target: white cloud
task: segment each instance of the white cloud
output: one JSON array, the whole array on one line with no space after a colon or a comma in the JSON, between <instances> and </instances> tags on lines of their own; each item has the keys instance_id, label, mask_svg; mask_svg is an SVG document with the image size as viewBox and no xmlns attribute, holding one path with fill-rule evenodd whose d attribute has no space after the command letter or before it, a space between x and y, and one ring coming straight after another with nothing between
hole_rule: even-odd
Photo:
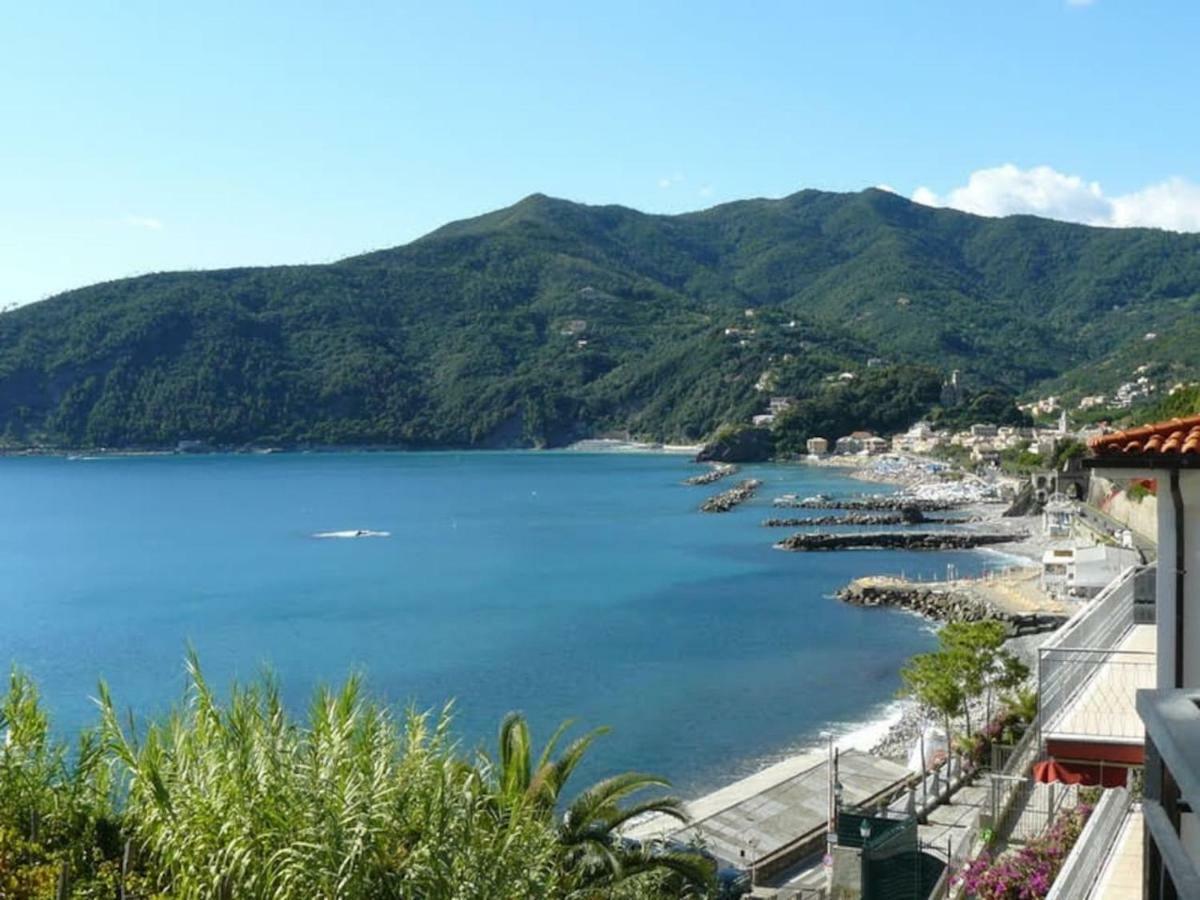
<instances>
[{"instance_id":1,"label":"white cloud","mask_svg":"<svg viewBox=\"0 0 1200 900\"><path fill-rule=\"evenodd\" d=\"M885 183L875 184L875 189L895 194L899 192L893 187Z\"/></svg>"},{"instance_id":2,"label":"white cloud","mask_svg":"<svg viewBox=\"0 0 1200 900\"><path fill-rule=\"evenodd\" d=\"M1120 226L1149 225L1175 231L1200 231L1200 186L1180 178L1172 178L1123 196L1113 198L1113 224Z\"/></svg>"},{"instance_id":3,"label":"white cloud","mask_svg":"<svg viewBox=\"0 0 1200 900\"><path fill-rule=\"evenodd\" d=\"M1048 166L1021 169L1011 163L972 172L966 183L941 196L923 185L912 194L913 201L930 206L942 206L986 216L1029 214L1092 225L1125 227L1142 226L1178 231L1200 231L1200 186L1181 178L1171 178L1127 194L1111 196L1104 193L1099 183L1060 172Z\"/></svg>"},{"instance_id":4,"label":"white cloud","mask_svg":"<svg viewBox=\"0 0 1200 900\"><path fill-rule=\"evenodd\" d=\"M669 189L686 181L685 176L681 173L676 173L672 175L663 177L658 180L658 187L661 189Z\"/></svg>"},{"instance_id":5,"label":"white cloud","mask_svg":"<svg viewBox=\"0 0 1200 900\"><path fill-rule=\"evenodd\" d=\"M1066 0L1068 6L1075 7L1085 7L1093 4L1095 0Z\"/></svg>"},{"instance_id":6,"label":"white cloud","mask_svg":"<svg viewBox=\"0 0 1200 900\"><path fill-rule=\"evenodd\" d=\"M697 194L701 197L711 197L713 193L713 187L710 185L705 185L700 187Z\"/></svg>"},{"instance_id":7,"label":"white cloud","mask_svg":"<svg viewBox=\"0 0 1200 900\"><path fill-rule=\"evenodd\" d=\"M926 187L922 186L917 188L914 192L912 198L915 202L929 206L937 206L942 205L934 192Z\"/></svg>"},{"instance_id":8,"label":"white cloud","mask_svg":"<svg viewBox=\"0 0 1200 900\"><path fill-rule=\"evenodd\" d=\"M155 231L164 229L164 223L159 219L151 216L133 215L125 215L121 221L125 225L132 227Z\"/></svg>"}]
</instances>

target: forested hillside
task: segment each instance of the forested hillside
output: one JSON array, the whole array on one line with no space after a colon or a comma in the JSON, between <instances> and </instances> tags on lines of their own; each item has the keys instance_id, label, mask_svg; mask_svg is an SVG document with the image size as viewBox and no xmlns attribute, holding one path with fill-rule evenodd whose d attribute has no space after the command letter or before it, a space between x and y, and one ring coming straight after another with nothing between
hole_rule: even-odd
<instances>
[{"instance_id":1,"label":"forested hillside","mask_svg":"<svg viewBox=\"0 0 1200 900\"><path fill-rule=\"evenodd\" d=\"M158 274L94 285L0 315L0 440L10 445L171 446L183 438L219 444L383 444L419 447L552 445L608 431L687 442L760 411L771 393L811 399L814 421L822 420L829 378L847 370L863 376L871 359L902 381L892 417L927 403L930 374L961 368L974 386L1019 392L1048 379L1123 377L1126 360L1162 358L1189 377L1200 360L1143 336L1191 326L1200 295L1200 237L1140 229L1100 229L1027 217L989 219L917 205L891 193L869 190L852 195L806 191L778 200L747 200L679 216L651 216L620 207L592 207L534 195L509 208L444 227L411 244L326 265Z\"/></svg>"}]
</instances>

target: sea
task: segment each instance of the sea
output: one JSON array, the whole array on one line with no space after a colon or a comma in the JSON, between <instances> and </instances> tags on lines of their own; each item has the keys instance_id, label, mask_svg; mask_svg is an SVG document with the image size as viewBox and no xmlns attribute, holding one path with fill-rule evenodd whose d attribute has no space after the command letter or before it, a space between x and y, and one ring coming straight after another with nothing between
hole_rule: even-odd
<instances>
[{"instance_id":1,"label":"sea","mask_svg":"<svg viewBox=\"0 0 1200 900\"><path fill-rule=\"evenodd\" d=\"M361 672L369 692L397 709L438 710L453 701L454 731L464 753L492 746L499 721L510 709L526 713L540 742L567 718L577 733L602 725L611 730L592 748L582 779L631 769L664 775L684 797L698 795L816 744L826 728L843 735L871 733L893 712L901 664L936 643L928 622L899 611L848 607L832 597L837 588L861 574L891 573L931 579L1000 567L1005 558L984 552L876 552L788 553L771 548L789 530L762 528L774 497L785 493L845 495L889 489L850 479L834 470L797 464L747 465L736 478L699 488L680 481L703 470L686 457L661 453L528 452L344 453L0 459L0 664L20 666L35 678L58 733L68 736L96 722L96 684L106 681L118 705L143 722L184 699L184 653L194 647L209 683L221 688L272 671L298 715L315 687ZM724 515L698 512L700 501L744 476L765 482L755 499Z\"/></svg>"}]
</instances>

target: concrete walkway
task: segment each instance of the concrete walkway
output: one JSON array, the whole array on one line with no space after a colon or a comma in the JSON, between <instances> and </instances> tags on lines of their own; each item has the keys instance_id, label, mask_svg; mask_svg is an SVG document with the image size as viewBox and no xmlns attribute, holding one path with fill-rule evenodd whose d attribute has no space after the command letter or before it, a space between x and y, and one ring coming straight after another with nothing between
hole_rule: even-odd
<instances>
[{"instance_id":1,"label":"concrete walkway","mask_svg":"<svg viewBox=\"0 0 1200 900\"><path fill-rule=\"evenodd\" d=\"M788 760L686 805L693 822L685 827L666 817L657 816L637 824L627 835L641 839L665 837L686 842L697 840L724 862L746 868L786 856L794 847L802 856L804 846L813 841L823 842L828 813L828 773L826 754L814 753ZM850 805L862 803L898 788L909 775L904 766L851 749L840 754L838 774L843 787L843 804Z\"/></svg>"}]
</instances>

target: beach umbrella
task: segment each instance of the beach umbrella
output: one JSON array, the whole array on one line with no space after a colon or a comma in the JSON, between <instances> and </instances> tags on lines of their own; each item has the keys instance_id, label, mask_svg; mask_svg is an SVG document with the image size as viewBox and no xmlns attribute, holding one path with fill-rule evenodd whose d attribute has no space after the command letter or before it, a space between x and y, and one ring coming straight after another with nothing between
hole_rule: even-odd
<instances>
[{"instance_id":1,"label":"beach umbrella","mask_svg":"<svg viewBox=\"0 0 1200 900\"><path fill-rule=\"evenodd\" d=\"M1082 780L1082 776L1071 772L1055 759L1049 759L1036 763L1033 767L1032 772L1034 780L1039 783L1050 783L1077 784Z\"/></svg>"}]
</instances>

